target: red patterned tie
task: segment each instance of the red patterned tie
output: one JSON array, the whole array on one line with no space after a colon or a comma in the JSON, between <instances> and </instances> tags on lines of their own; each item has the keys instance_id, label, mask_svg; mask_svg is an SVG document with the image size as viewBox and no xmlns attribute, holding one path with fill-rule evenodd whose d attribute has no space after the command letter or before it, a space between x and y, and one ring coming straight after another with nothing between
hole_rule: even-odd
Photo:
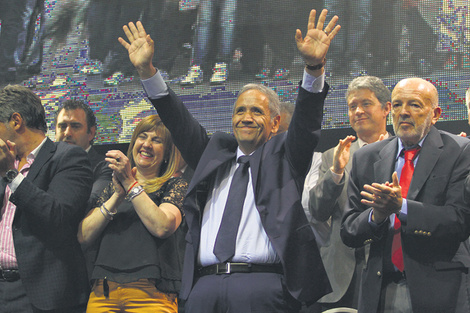
<instances>
[{"instance_id":1,"label":"red patterned tie","mask_svg":"<svg viewBox=\"0 0 470 313\"><path fill-rule=\"evenodd\" d=\"M400 179L399 183L401 187L402 198L407 198L408 189L413 175L414 169L414 165L413 161L420 149L419 147L404 151L404 156L405 162L401 172ZM395 214L394 231L394 235L392 243L392 262L402 273L404 269L403 254L401 244L401 222Z\"/></svg>"}]
</instances>

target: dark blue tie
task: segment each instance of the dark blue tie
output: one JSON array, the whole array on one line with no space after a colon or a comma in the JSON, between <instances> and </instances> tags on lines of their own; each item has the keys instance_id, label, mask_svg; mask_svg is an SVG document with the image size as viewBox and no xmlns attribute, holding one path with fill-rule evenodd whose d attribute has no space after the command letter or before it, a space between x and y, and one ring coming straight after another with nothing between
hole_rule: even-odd
<instances>
[{"instance_id":1,"label":"dark blue tie","mask_svg":"<svg viewBox=\"0 0 470 313\"><path fill-rule=\"evenodd\" d=\"M228 196L220 227L217 235L213 252L219 260L221 262L225 262L231 259L235 253L235 246L237 234L240 222L249 179L248 167L249 169L249 156L242 156L238 158L237 162L240 163L234 174L230 187Z\"/></svg>"}]
</instances>

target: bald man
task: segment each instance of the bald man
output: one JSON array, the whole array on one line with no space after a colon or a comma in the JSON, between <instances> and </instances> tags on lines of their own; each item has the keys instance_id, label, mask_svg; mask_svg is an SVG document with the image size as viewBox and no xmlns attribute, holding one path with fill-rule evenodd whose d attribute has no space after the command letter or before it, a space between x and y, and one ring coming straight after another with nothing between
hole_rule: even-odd
<instances>
[{"instance_id":1,"label":"bald man","mask_svg":"<svg viewBox=\"0 0 470 313\"><path fill-rule=\"evenodd\" d=\"M359 312L447 312L470 312L467 285L470 256L463 242L468 238L470 229L470 210L463 200L464 181L470 168L470 140L438 130L434 126L440 117L441 109L438 104L438 92L432 84L420 78L411 78L400 81L392 91L392 109L393 125L396 136L364 147L354 154L348 189L349 207L342 219L341 236L346 245L356 248L370 244L370 254L367 266L363 272L359 302Z\"/></svg>"}]
</instances>

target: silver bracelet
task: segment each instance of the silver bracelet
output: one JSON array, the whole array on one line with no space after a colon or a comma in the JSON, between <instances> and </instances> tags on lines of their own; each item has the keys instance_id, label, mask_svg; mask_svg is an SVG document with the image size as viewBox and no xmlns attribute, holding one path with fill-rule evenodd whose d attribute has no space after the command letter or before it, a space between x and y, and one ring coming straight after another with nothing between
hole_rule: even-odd
<instances>
[{"instance_id":1,"label":"silver bracelet","mask_svg":"<svg viewBox=\"0 0 470 313\"><path fill-rule=\"evenodd\" d=\"M100 211L103 215L105 218L106 219L110 221L113 220L113 216L112 215L108 215L103 209L104 209L103 206L104 205L100 206Z\"/></svg>"},{"instance_id":2,"label":"silver bracelet","mask_svg":"<svg viewBox=\"0 0 470 313\"><path fill-rule=\"evenodd\" d=\"M125 198L126 200L130 202L137 196L141 194L144 190L142 186L140 185L136 185L138 186L133 187L129 192Z\"/></svg>"},{"instance_id":3,"label":"silver bracelet","mask_svg":"<svg viewBox=\"0 0 470 313\"><path fill-rule=\"evenodd\" d=\"M109 211L105 205L105 203L102 204L102 205L104 209L109 216L114 217L117 213L118 212L113 212Z\"/></svg>"}]
</instances>

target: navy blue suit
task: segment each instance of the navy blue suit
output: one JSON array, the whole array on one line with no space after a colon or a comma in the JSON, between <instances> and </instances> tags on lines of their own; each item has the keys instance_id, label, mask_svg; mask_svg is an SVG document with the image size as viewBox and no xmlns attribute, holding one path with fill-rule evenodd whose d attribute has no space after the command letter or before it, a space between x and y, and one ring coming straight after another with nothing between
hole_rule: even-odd
<instances>
[{"instance_id":1,"label":"navy blue suit","mask_svg":"<svg viewBox=\"0 0 470 313\"><path fill-rule=\"evenodd\" d=\"M307 220L301 204L301 197L305 176L308 170L313 151L318 142L323 112L323 105L328 89L326 84L322 93L314 94L310 93L300 88L295 111L288 132L274 137L257 149L253 154L250 163L256 206L259 212L263 226L276 252L280 257L284 272L284 282L290 294L299 301L315 301L331 290L315 240L315 236ZM234 136L226 133L216 133L210 138L203 127L194 119L171 89L170 94L164 98L152 101L166 127L170 130L173 140L190 167L195 169L184 204L185 216L188 226L187 243L185 255L182 287L180 295L183 299L187 298L194 283L195 272L197 265L197 254L199 249L202 211L206 203L208 191L212 186L218 169L235 159L238 144Z\"/></svg>"}]
</instances>

